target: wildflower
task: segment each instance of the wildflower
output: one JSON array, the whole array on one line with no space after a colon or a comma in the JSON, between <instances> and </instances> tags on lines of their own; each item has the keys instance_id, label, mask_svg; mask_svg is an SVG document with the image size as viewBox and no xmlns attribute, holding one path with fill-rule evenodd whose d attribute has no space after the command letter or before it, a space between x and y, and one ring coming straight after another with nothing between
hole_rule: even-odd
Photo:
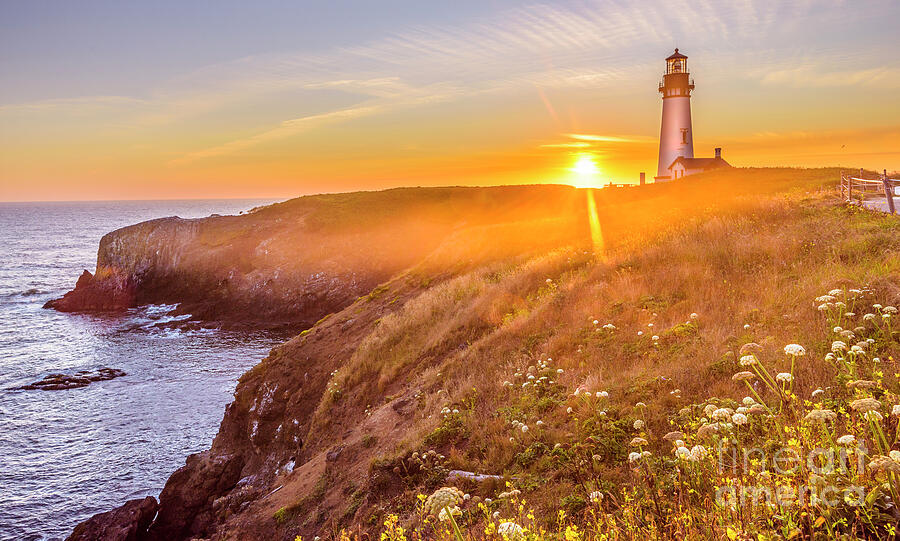
<instances>
[{"instance_id":1,"label":"wildflower","mask_svg":"<svg viewBox=\"0 0 900 541\"><path fill-rule=\"evenodd\" d=\"M657 335L653 335L651 338L654 342L659 340L659 336Z\"/></svg>"},{"instance_id":2,"label":"wildflower","mask_svg":"<svg viewBox=\"0 0 900 541\"><path fill-rule=\"evenodd\" d=\"M900 464L889 457L881 455L872 456L868 466L873 472L884 471L895 473L900 473Z\"/></svg>"},{"instance_id":3,"label":"wildflower","mask_svg":"<svg viewBox=\"0 0 900 541\"><path fill-rule=\"evenodd\" d=\"M845 446L850 446L855 444L856 440L855 436L851 435L844 435L840 437L835 441L840 445Z\"/></svg>"},{"instance_id":4,"label":"wildflower","mask_svg":"<svg viewBox=\"0 0 900 541\"><path fill-rule=\"evenodd\" d=\"M454 515L460 515L463 513L458 506L451 506L453 507L448 507L441 509L438 515L438 519L443 522L449 520L451 514Z\"/></svg>"},{"instance_id":5,"label":"wildflower","mask_svg":"<svg viewBox=\"0 0 900 541\"><path fill-rule=\"evenodd\" d=\"M424 510L426 514L437 515L444 509L450 507L454 507L464 500L464 493L459 489L455 487L443 487L438 489L426 499L424 506Z\"/></svg>"},{"instance_id":6,"label":"wildflower","mask_svg":"<svg viewBox=\"0 0 900 541\"><path fill-rule=\"evenodd\" d=\"M699 461L704 459L709 455L708 450L704 446L700 445L696 445L691 448L691 455L694 461Z\"/></svg>"},{"instance_id":7,"label":"wildflower","mask_svg":"<svg viewBox=\"0 0 900 541\"><path fill-rule=\"evenodd\" d=\"M648 444L648 441L645 439L640 437L636 437L631 440L630 445L633 447L637 447L644 446Z\"/></svg>"},{"instance_id":8,"label":"wildflower","mask_svg":"<svg viewBox=\"0 0 900 541\"><path fill-rule=\"evenodd\" d=\"M864 414L865 419L870 421L879 422L883 420L883 417L881 413L877 411L866 411Z\"/></svg>"},{"instance_id":9,"label":"wildflower","mask_svg":"<svg viewBox=\"0 0 900 541\"><path fill-rule=\"evenodd\" d=\"M730 419L733 413L732 409L726 408L719 408L714 411L712 415L713 420L722 421L726 421Z\"/></svg>"},{"instance_id":10,"label":"wildflower","mask_svg":"<svg viewBox=\"0 0 900 541\"><path fill-rule=\"evenodd\" d=\"M893 405L891 415L900 417L900 404L895 404L897 405Z\"/></svg>"},{"instance_id":11,"label":"wildflower","mask_svg":"<svg viewBox=\"0 0 900 541\"><path fill-rule=\"evenodd\" d=\"M884 307L880 304L876 303L877 304L873 304L873 309L878 310L880 310Z\"/></svg>"},{"instance_id":12,"label":"wildflower","mask_svg":"<svg viewBox=\"0 0 900 541\"><path fill-rule=\"evenodd\" d=\"M701 438L714 435L718 432L718 426L713 424L705 424L698 429L697 435Z\"/></svg>"},{"instance_id":13,"label":"wildflower","mask_svg":"<svg viewBox=\"0 0 900 541\"><path fill-rule=\"evenodd\" d=\"M545 423L541 420L539 420L534 424L538 427L542 427L544 424Z\"/></svg>"},{"instance_id":14,"label":"wildflower","mask_svg":"<svg viewBox=\"0 0 900 541\"><path fill-rule=\"evenodd\" d=\"M891 316L891 314L885 313L883 314L882 315L882 319L885 320L889 320Z\"/></svg>"},{"instance_id":15,"label":"wildflower","mask_svg":"<svg viewBox=\"0 0 900 541\"><path fill-rule=\"evenodd\" d=\"M637 402L635 405L635 408L645 408L647 407L645 403L641 402Z\"/></svg>"},{"instance_id":16,"label":"wildflower","mask_svg":"<svg viewBox=\"0 0 900 541\"><path fill-rule=\"evenodd\" d=\"M740 414L745 414L749 412L749 408L745 406L739 406L735 411Z\"/></svg>"},{"instance_id":17,"label":"wildflower","mask_svg":"<svg viewBox=\"0 0 900 541\"><path fill-rule=\"evenodd\" d=\"M834 296L836 297L843 294L843 290L841 289L831 289L833 290L829 291L828 295Z\"/></svg>"},{"instance_id":18,"label":"wildflower","mask_svg":"<svg viewBox=\"0 0 900 541\"><path fill-rule=\"evenodd\" d=\"M818 388L811 393L811 398L815 399L824 394L824 391L822 389Z\"/></svg>"},{"instance_id":19,"label":"wildflower","mask_svg":"<svg viewBox=\"0 0 900 541\"><path fill-rule=\"evenodd\" d=\"M708 404L704 409L704 415L708 417L712 416L713 412L715 412L717 408L718 409L716 405L712 404Z\"/></svg>"},{"instance_id":20,"label":"wildflower","mask_svg":"<svg viewBox=\"0 0 900 541\"><path fill-rule=\"evenodd\" d=\"M753 355L745 355L740 358L739 363L742 366L751 366L757 364L758 362L757 358Z\"/></svg>"},{"instance_id":21,"label":"wildflower","mask_svg":"<svg viewBox=\"0 0 900 541\"><path fill-rule=\"evenodd\" d=\"M564 370L560 368L561 369L557 369L557 374L563 374L564 372Z\"/></svg>"},{"instance_id":22,"label":"wildflower","mask_svg":"<svg viewBox=\"0 0 900 541\"><path fill-rule=\"evenodd\" d=\"M598 397L603 398L607 398L609 397L609 393L606 391L600 391L597 395Z\"/></svg>"},{"instance_id":23,"label":"wildflower","mask_svg":"<svg viewBox=\"0 0 900 541\"><path fill-rule=\"evenodd\" d=\"M855 400L850 404L851 408L855 411L864 412L876 410L881 408L881 403L877 400L873 398L869 397Z\"/></svg>"},{"instance_id":24,"label":"wildflower","mask_svg":"<svg viewBox=\"0 0 900 541\"><path fill-rule=\"evenodd\" d=\"M789 344L784 347L785 354L793 356L798 357L802 356L806 354L806 350L801 345L797 344Z\"/></svg>"},{"instance_id":25,"label":"wildflower","mask_svg":"<svg viewBox=\"0 0 900 541\"><path fill-rule=\"evenodd\" d=\"M498 525L497 533L505 539L512 541L518 541L525 538L525 530L519 525L514 522L503 522Z\"/></svg>"},{"instance_id":26,"label":"wildflower","mask_svg":"<svg viewBox=\"0 0 900 541\"><path fill-rule=\"evenodd\" d=\"M594 454L593 456L592 454L592 460L596 462L598 462L602 461L602 456L598 454Z\"/></svg>"},{"instance_id":27,"label":"wildflower","mask_svg":"<svg viewBox=\"0 0 900 541\"><path fill-rule=\"evenodd\" d=\"M569 414L573 413L573 409L572 407L568 407L566 411L567 411L568 415Z\"/></svg>"},{"instance_id":28,"label":"wildflower","mask_svg":"<svg viewBox=\"0 0 900 541\"><path fill-rule=\"evenodd\" d=\"M595 319L592 323L594 324L592 325L596 325L595 326L599 324L599 321Z\"/></svg>"},{"instance_id":29,"label":"wildflower","mask_svg":"<svg viewBox=\"0 0 900 541\"><path fill-rule=\"evenodd\" d=\"M837 334L842 332L843 330L843 328L839 326L835 326L833 329L833 333Z\"/></svg>"},{"instance_id":30,"label":"wildflower","mask_svg":"<svg viewBox=\"0 0 900 541\"><path fill-rule=\"evenodd\" d=\"M818 311L823 312L827 311L828 309L828 305L826 304L820 304L817 308Z\"/></svg>"},{"instance_id":31,"label":"wildflower","mask_svg":"<svg viewBox=\"0 0 900 541\"><path fill-rule=\"evenodd\" d=\"M732 380L737 382L738 381L744 381L754 378L754 373L747 371L743 371L737 373L732 376Z\"/></svg>"},{"instance_id":32,"label":"wildflower","mask_svg":"<svg viewBox=\"0 0 900 541\"><path fill-rule=\"evenodd\" d=\"M823 303L833 302L837 299L834 296L830 295L822 295L824 296L817 297L814 302Z\"/></svg>"},{"instance_id":33,"label":"wildflower","mask_svg":"<svg viewBox=\"0 0 900 541\"><path fill-rule=\"evenodd\" d=\"M697 320L699 317L700 316L696 313L691 313L690 315L690 319L693 320Z\"/></svg>"},{"instance_id":34,"label":"wildflower","mask_svg":"<svg viewBox=\"0 0 900 541\"><path fill-rule=\"evenodd\" d=\"M743 345L740 349L740 355L754 354L762 351L762 346L754 342L750 342Z\"/></svg>"},{"instance_id":35,"label":"wildflower","mask_svg":"<svg viewBox=\"0 0 900 541\"><path fill-rule=\"evenodd\" d=\"M892 306L885 306L882 311L885 313L890 314L896 314L898 313L898 309L896 307Z\"/></svg>"},{"instance_id":36,"label":"wildflower","mask_svg":"<svg viewBox=\"0 0 900 541\"><path fill-rule=\"evenodd\" d=\"M855 381L850 381L845 385L851 389L872 389L878 386L877 382L869 380L853 380Z\"/></svg>"},{"instance_id":37,"label":"wildflower","mask_svg":"<svg viewBox=\"0 0 900 541\"><path fill-rule=\"evenodd\" d=\"M518 496L522 493L517 489L513 489L513 490L501 492L502 493L498 494L497 499L504 499L513 498Z\"/></svg>"},{"instance_id":38,"label":"wildflower","mask_svg":"<svg viewBox=\"0 0 900 541\"><path fill-rule=\"evenodd\" d=\"M748 418L744 414L740 413L736 413L731 418L732 422L736 425L743 425L747 423L748 422Z\"/></svg>"},{"instance_id":39,"label":"wildflower","mask_svg":"<svg viewBox=\"0 0 900 541\"><path fill-rule=\"evenodd\" d=\"M643 331L638 331L637 334L637 336L641 336L643 335Z\"/></svg>"},{"instance_id":40,"label":"wildflower","mask_svg":"<svg viewBox=\"0 0 900 541\"><path fill-rule=\"evenodd\" d=\"M835 354L830 352L826 354L825 359L826 361L833 362L835 359Z\"/></svg>"},{"instance_id":41,"label":"wildflower","mask_svg":"<svg viewBox=\"0 0 900 541\"><path fill-rule=\"evenodd\" d=\"M675 451L675 455L677 459L685 460L689 460L689 461L693 459L689 449L683 446L679 446Z\"/></svg>"},{"instance_id":42,"label":"wildflower","mask_svg":"<svg viewBox=\"0 0 900 541\"><path fill-rule=\"evenodd\" d=\"M524 433L527 433L529 429L528 426L523 424L521 427L521 431Z\"/></svg>"},{"instance_id":43,"label":"wildflower","mask_svg":"<svg viewBox=\"0 0 900 541\"><path fill-rule=\"evenodd\" d=\"M759 414L764 413L767 411L765 407L761 404L754 404L754 405L750 407L747 413L752 414Z\"/></svg>"},{"instance_id":44,"label":"wildflower","mask_svg":"<svg viewBox=\"0 0 900 541\"><path fill-rule=\"evenodd\" d=\"M792 382L793 378L793 377L790 373L782 372L783 373L778 373L775 377L776 381L778 381L784 383L788 383Z\"/></svg>"},{"instance_id":45,"label":"wildflower","mask_svg":"<svg viewBox=\"0 0 900 541\"><path fill-rule=\"evenodd\" d=\"M816 409L811 411L805 416L805 420L812 421L831 421L837 418L837 414L831 410L827 409Z\"/></svg>"},{"instance_id":46,"label":"wildflower","mask_svg":"<svg viewBox=\"0 0 900 541\"><path fill-rule=\"evenodd\" d=\"M633 424L633 428L636 430L642 430L644 426L644 421L640 419L636 420L635 420Z\"/></svg>"},{"instance_id":47,"label":"wildflower","mask_svg":"<svg viewBox=\"0 0 900 541\"><path fill-rule=\"evenodd\" d=\"M684 436L682 432L678 431L674 431L666 434L663 438L664 439L668 441L674 441L683 439Z\"/></svg>"},{"instance_id":48,"label":"wildflower","mask_svg":"<svg viewBox=\"0 0 900 541\"><path fill-rule=\"evenodd\" d=\"M649 323L648 322L647 327L650 328L654 327L654 324L653 323Z\"/></svg>"},{"instance_id":49,"label":"wildflower","mask_svg":"<svg viewBox=\"0 0 900 541\"><path fill-rule=\"evenodd\" d=\"M746 330L750 329L750 325L748 324L746 324L742 327Z\"/></svg>"},{"instance_id":50,"label":"wildflower","mask_svg":"<svg viewBox=\"0 0 900 541\"><path fill-rule=\"evenodd\" d=\"M642 454L637 452L630 452L628 458L629 463L634 463L636 462L642 458Z\"/></svg>"},{"instance_id":51,"label":"wildflower","mask_svg":"<svg viewBox=\"0 0 900 541\"><path fill-rule=\"evenodd\" d=\"M607 330L614 330L617 328L611 323L609 323L603 326L603 328Z\"/></svg>"},{"instance_id":52,"label":"wildflower","mask_svg":"<svg viewBox=\"0 0 900 541\"><path fill-rule=\"evenodd\" d=\"M755 404L756 402L754 398L747 396L746 396L742 399L742 403L747 406L751 406Z\"/></svg>"},{"instance_id":53,"label":"wildflower","mask_svg":"<svg viewBox=\"0 0 900 541\"><path fill-rule=\"evenodd\" d=\"M603 499L604 496L602 492L598 491L594 491L589 494L589 500L593 503L600 503Z\"/></svg>"}]
</instances>

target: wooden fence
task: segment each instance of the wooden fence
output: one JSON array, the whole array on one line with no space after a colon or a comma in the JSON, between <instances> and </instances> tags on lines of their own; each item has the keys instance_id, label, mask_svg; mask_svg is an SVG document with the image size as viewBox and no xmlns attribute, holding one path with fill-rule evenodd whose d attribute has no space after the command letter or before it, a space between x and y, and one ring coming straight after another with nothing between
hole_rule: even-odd
<instances>
[{"instance_id":1,"label":"wooden fence","mask_svg":"<svg viewBox=\"0 0 900 541\"><path fill-rule=\"evenodd\" d=\"M886 210L892 214L896 214L895 199L900 199L900 180L888 178L886 171L876 179L865 179L861 168L858 177L854 177L847 173L841 172L840 194L843 201L855 203L872 208L880 208L879 202L884 200L886 204Z\"/></svg>"}]
</instances>

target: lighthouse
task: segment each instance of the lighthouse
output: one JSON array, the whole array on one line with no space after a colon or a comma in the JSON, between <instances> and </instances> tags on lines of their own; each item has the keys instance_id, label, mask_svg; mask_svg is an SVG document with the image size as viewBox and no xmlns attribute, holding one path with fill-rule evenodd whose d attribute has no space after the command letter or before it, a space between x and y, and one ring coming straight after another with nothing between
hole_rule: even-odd
<instances>
[{"instance_id":1,"label":"lighthouse","mask_svg":"<svg viewBox=\"0 0 900 541\"><path fill-rule=\"evenodd\" d=\"M695 86L689 75L687 64L687 57L676 48L674 53L666 59L666 71L658 88L663 100L661 128L660 134L658 170L655 182L673 180L669 168L677 158L693 158L693 135L691 117L690 95Z\"/></svg>"}]
</instances>

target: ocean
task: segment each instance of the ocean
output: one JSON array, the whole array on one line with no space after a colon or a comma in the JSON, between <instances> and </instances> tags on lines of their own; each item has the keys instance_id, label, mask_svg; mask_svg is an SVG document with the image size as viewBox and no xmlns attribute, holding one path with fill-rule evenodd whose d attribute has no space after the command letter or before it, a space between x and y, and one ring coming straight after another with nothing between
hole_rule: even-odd
<instances>
[{"instance_id":1,"label":"ocean","mask_svg":"<svg viewBox=\"0 0 900 541\"><path fill-rule=\"evenodd\" d=\"M0 203L0 541L65 539L76 524L98 512L108 511L129 499L158 495L170 473L182 466L187 455L209 448L240 375L259 361L284 337L261 332L230 332L214 330L181 331L158 325L167 321L169 306L149 306L114 314L68 314L42 309L43 303L70 290L83 269L94 271L99 240L104 233L144 220L175 215L186 218L220 214L234 214L272 201L246 200L32 203ZM124 371L127 375L69 390L18 390L52 373L70 373L107 367Z\"/></svg>"}]
</instances>

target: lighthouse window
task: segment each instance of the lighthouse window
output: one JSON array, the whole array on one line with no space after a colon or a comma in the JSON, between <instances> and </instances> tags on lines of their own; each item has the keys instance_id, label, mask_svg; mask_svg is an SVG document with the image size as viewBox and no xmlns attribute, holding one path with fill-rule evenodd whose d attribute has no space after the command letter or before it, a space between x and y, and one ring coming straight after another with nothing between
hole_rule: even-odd
<instances>
[{"instance_id":1,"label":"lighthouse window","mask_svg":"<svg viewBox=\"0 0 900 541\"><path fill-rule=\"evenodd\" d=\"M687 138L688 130L686 129L681 129L682 139L682 144L687 144Z\"/></svg>"}]
</instances>

